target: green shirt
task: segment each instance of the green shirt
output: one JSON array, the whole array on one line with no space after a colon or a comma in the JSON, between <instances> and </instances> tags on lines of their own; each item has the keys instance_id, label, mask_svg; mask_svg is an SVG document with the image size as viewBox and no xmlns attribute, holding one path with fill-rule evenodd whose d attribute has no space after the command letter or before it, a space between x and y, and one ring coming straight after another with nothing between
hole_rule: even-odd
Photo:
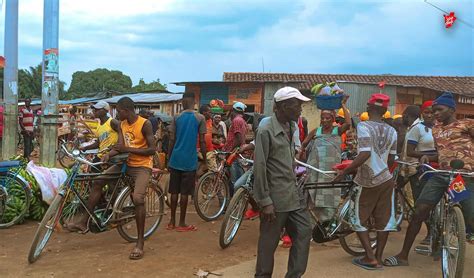
<instances>
[{"instance_id":1,"label":"green shirt","mask_svg":"<svg viewBox=\"0 0 474 278\"><path fill-rule=\"evenodd\" d=\"M254 183L254 197L260 207L264 207L273 204L276 212L287 212L296 210L306 207L305 200L302 190L297 188L296 183L296 176L294 170L295 148L295 144L284 128L277 119L274 114L269 121L262 122L259 127L257 133L255 142ZM298 129L293 122L290 130L291 136ZM289 125L285 128L289 129Z\"/></svg>"}]
</instances>

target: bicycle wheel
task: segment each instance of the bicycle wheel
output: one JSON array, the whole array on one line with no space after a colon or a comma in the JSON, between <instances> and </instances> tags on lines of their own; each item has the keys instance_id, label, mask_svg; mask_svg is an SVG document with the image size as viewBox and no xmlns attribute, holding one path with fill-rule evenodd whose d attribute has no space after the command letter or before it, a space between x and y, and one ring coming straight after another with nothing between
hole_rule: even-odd
<instances>
[{"instance_id":1,"label":"bicycle wheel","mask_svg":"<svg viewBox=\"0 0 474 278\"><path fill-rule=\"evenodd\" d=\"M212 221L216 219L221 215L225 208L227 204L229 191L227 178L217 173L213 172L208 172L202 176L199 180L198 184L195 189L194 198L194 205L197 213L203 220L208 221Z\"/></svg>"},{"instance_id":2,"label":"bicycle wheel","mask_svg":"<svg viewBox=\"0 0 474 278\"><path fill-rule=\"evenodd\" d=\"M445 225L446 230L443 236L442 251L442 267L443 277L462 277L463 275L465 255L466 241L465 221L461 210L459 206L454 206L449 209Z\"/></svg>"},{"instance_id":3,"label":"bicycle wheel","mask_svg":"<svg viewBox=\"0 0 474 278\"><path fill-rule=\"evenodd\" d=\"M221 248L224 249L228 247L231 243L235 237L242 222L244 213L247 207L248 201L249 193L247 189L240 187L235 193L230 202L224 217L221 227L219 238L219 243Z\"/></svg>"},{"instance_id":4,"label":"bicycle wheel","mask_svg":"<svg viewBox=\"0 0 474 278\"><path fill-rule=\"evenodd\" d=\"M30 203L30 193L28 184L16 175L14 174L8 173L4 175L0 175L0 228L7 228L23 221L29 209Z\"/></svg>"},{"instance_id":5,"label":"bicycle wheel","mask_svg":"<svg viewBox=\"0 0 474 278\"><path fill-rule=\"evenodd\" d=\"M353 232L343 237L340 237L339 240L340 243L342 248L349 254L353 256L363 256L366 254L365 250L360 242L356 232ZM371 249L375 251L375 250L377 246L377 234L375 230L376 229L369 228L369 237ZM373 225L373 219L370 219L369 222L368 227L372 227Z\"/></svg>"},{"instance_id":6,"label":"bicycle wheel","mask_svg":"<svg viewBox=\"0 0 474 278\"><path fill-rule=\"evenodd\" d=\"M58 224L62 211L64 204L64 198L61 194L57 194L53 201L46 212L42 220L37 229L31 245L28 257L28 262L32 263L36 261L49 240L54 230Z\"/></svg>"},{"instance_id":7,"label":"bicycle wheel","mask_svg":"<svg viewBox=\"0 0 474 278\"><path fill-rule=\"evenodd\" d=\"M401 229L400 225L404 219L404 215L406 204L405 205L405 200L402 195L402 193L395 190L394 193L395 203L394 201L395 207L395 218L397 226L398 231L402 230Z\"/></svg>"},{"instance_id":8,"label":"bicycle wheel","mask_svg":"<svg viewBox=\"0 0 474 278\"><path fill-rule=\"evenodd\" d=\"M60 219L60 223L63 225L69 223L74 222L75 217L80 213L83 207L79 200L79 197L84 200L88 200L90 192L91 185L86 181L81 181L74 186L78 194L73 194L72 191L68 191L68 194L64 196L65 201L64 202L64 207Z\"/></svg>"},{"instance_id":9,"label":"bicycle wheel","mask_svg":"<svg viewBox=\"0 0 474 278\"><path fill-rule=\"evenodd\" d=\"M117 221L117 229L120 235L126 240L130 242L135 242L138 238L135 216L135 207L132 198L132 191L130 187L126 187L125 191L117 201L117 210L114 221ZM164 195L161 188L152 185L147 187L145 199L145 206L146 214L144 234L145 240L153 234L160 224L164 213Z\"/></svg>"}]
</instances>

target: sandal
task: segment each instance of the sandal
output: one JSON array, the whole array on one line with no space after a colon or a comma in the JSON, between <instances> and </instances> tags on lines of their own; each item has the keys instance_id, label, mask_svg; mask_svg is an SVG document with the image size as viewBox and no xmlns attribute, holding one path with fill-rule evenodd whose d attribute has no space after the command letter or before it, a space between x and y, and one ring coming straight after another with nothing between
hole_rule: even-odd
<instances>
[{"instance_id":1,"label":"sandal","mask_svg":"<svg viewBox=\"0 0 474 278\"><path fill-rule=\"evenodd\" d=\"M360 258L354 258L352 261L353 264L366 270L382 270L383 268L383 267L376 264L374 264L366 263L362 261L362 257L358 257Z\"/></svg>"},{"instance_id":2,"label":"sandal","mask_svg":"<svg viewBox=\"0 0 474 278\"><path fill-rule=\"evenodd\" d=\"M409 266L408 261L399 260L397 257L393 256L391 257L389 257L384 260L383 263L384 266L392 267L401 266Z\"/></svg>"},{"instance_id":3,"label":"sandal","mask_svg":"<svg viewBox=\"0 0 474 278\"><path fill-rule=\"evenodd\" d=\"M132 251L129 256L129 259L133 260L137 260L142 259L144 255L144 251L136 247L132 250Z\"/></svg>"},{"instance_id":4,"label":"sandal","mask_svg":"<svg viewBox=\"0 0 474 278\"><path fill-rule=\"evenodd\" d=\"M193 225L189 225L187 226L181 227L181 226L176 228L176 231L180 232L184 232L197 231L197 227L196 227Z\"/></svg>"}]
</instances>

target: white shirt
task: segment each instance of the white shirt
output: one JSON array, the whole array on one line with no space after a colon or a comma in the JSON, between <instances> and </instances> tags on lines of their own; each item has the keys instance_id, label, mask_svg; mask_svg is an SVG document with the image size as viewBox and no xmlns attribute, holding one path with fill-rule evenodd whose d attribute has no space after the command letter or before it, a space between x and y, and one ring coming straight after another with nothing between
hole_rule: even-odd
<instances>
[{"instance_id":1,"label":"white shirt","mask_svg":"<svg viewBox=\"0 0 474 278\"><path fill-rule=\"evenodd\" d=\"M362 122L357 125L358 153L370 151L371 155L358 170L354 182L364 187L374 187L382 184L392 178L392 175L389 170L388 165L388 158L389 154L396 155L397 141L397 134L394 128L383 122L375 122L370 120Z\"/></svg>"}]
</instances>

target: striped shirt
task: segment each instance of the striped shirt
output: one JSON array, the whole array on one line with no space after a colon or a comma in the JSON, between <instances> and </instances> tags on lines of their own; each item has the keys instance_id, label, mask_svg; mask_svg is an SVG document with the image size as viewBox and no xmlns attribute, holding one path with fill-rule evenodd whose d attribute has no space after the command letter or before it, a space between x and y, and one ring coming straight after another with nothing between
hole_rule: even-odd
<instances>
[{"instance_id":1,"label":"striped shirt","mask_svg":"<svg viewBox=\"0 0 474 278\"><path fill-rule=\"evenodd\" d=\"M19 119L23 125L26 131L31 131L31 132L35 129L33 128L34 116L33 112L31 109L29 110L25 107L26 108L21 108L19 112Z\"/></svg>"}]
</instances>

